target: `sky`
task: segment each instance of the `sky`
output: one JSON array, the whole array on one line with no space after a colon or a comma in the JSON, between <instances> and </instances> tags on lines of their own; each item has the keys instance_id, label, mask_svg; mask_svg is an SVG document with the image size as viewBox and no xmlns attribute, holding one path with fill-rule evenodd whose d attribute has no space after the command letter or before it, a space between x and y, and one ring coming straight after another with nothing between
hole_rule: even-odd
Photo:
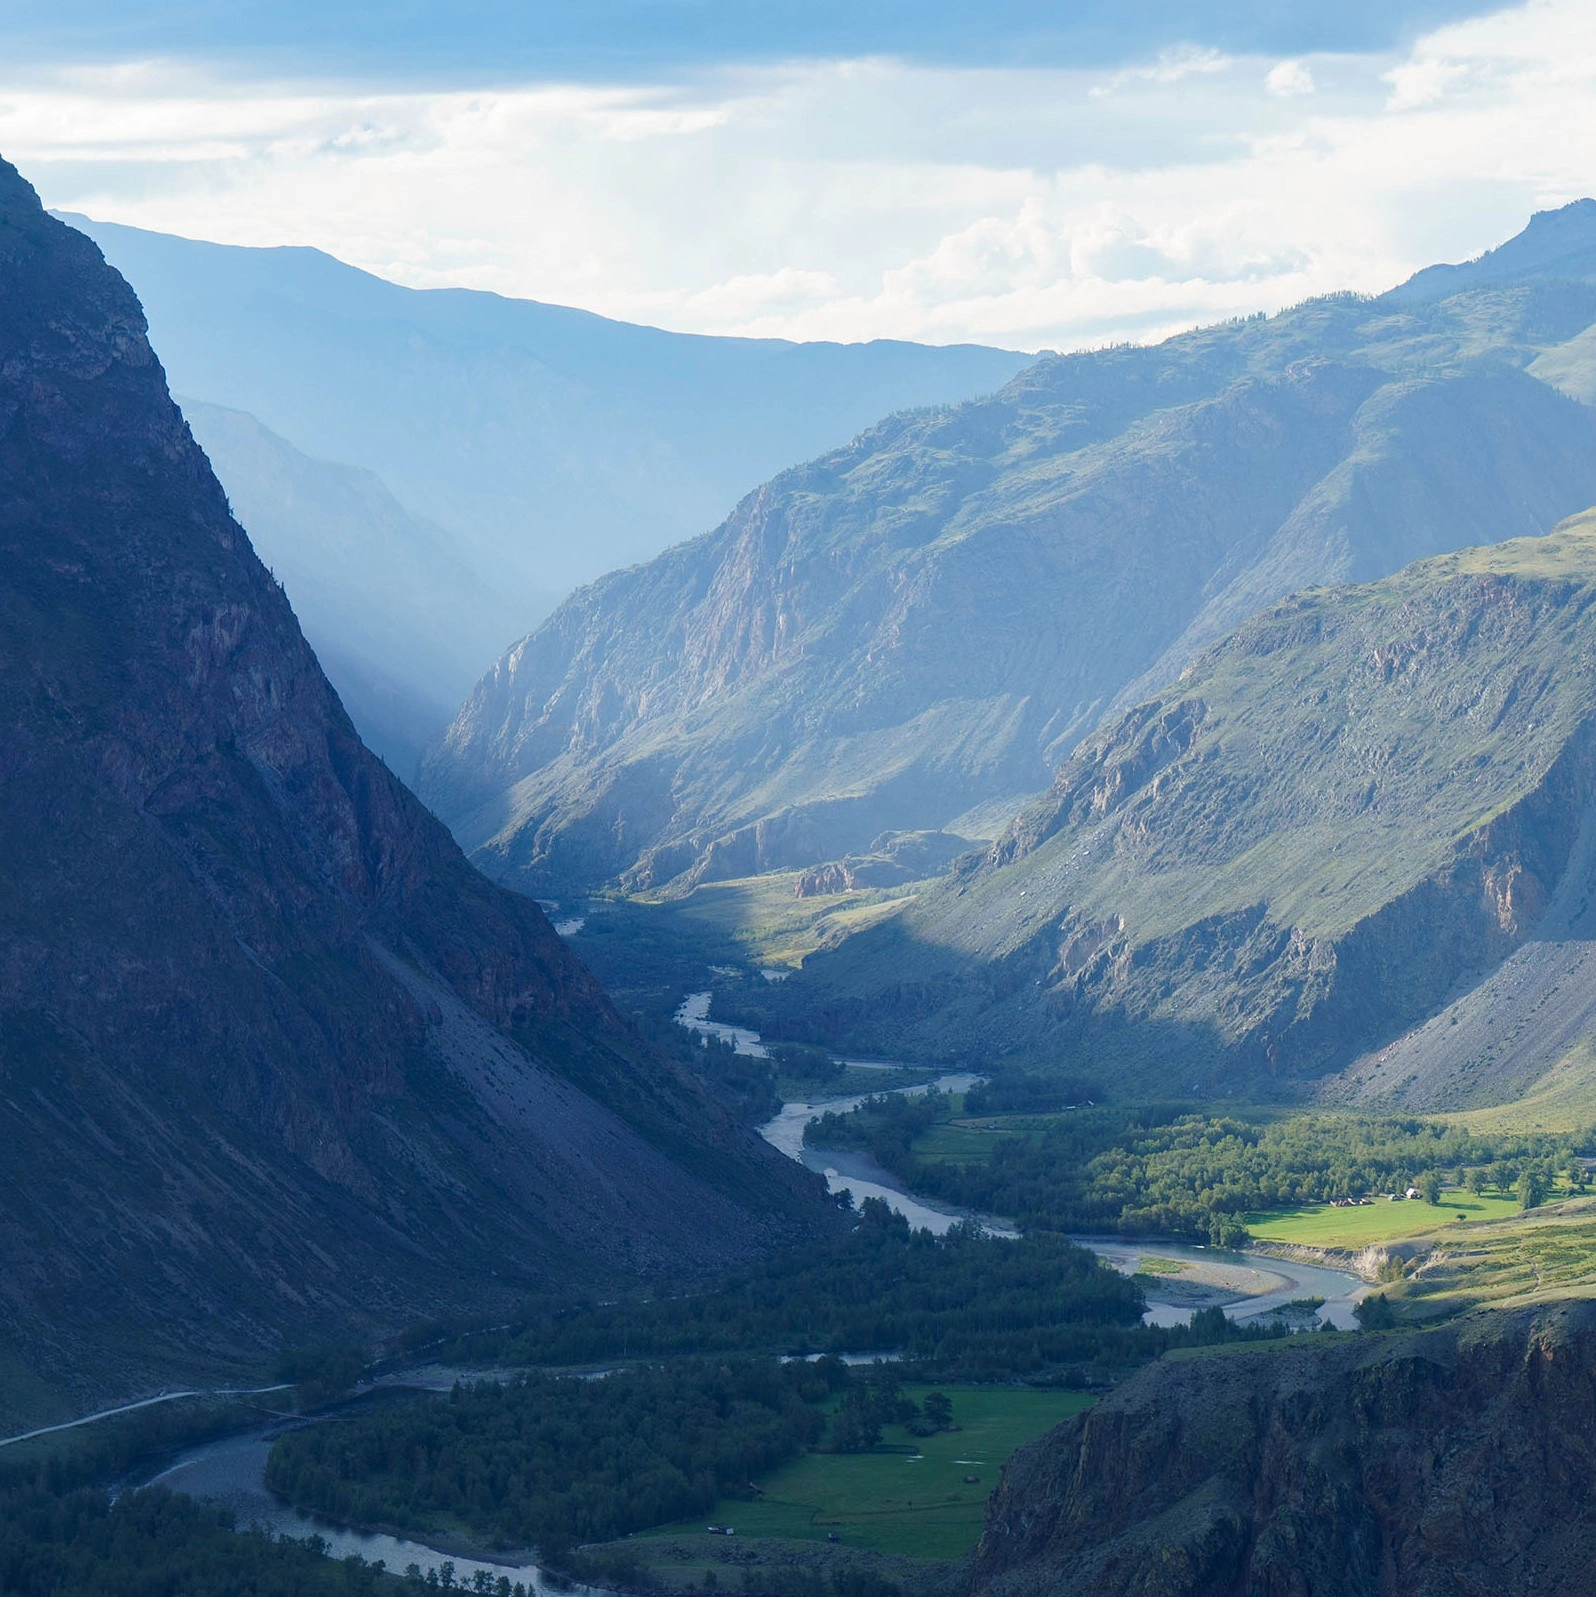
<instances>
[{"instance_id":1,"label":"sky","mask_svg":"<svg viewBox=\"0 0 1596 1597\"><path fill-rule=\"evenodd\" d=\"M403 284L491 289L686 331L852 340L880 337L1065 349L1142 339L1344 288L1379 291L1431 261L1467 259L1520 229L1532 211L1596 192L1596 2L1545 0L1505 8L1466 0L1315 1L987 0L979 5L889 0L650 0L261 3L0 0L0 149L57 209L239 245L310 244Z\"/></svg>"}]
</instances>

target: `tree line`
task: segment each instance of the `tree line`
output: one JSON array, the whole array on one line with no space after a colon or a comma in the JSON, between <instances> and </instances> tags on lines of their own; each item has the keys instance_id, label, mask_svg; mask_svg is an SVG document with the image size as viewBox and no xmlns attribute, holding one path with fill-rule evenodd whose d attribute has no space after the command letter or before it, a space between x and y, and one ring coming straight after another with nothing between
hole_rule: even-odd
<instances>
[{"instance_id":1,"label":"tree line","mask_svg":"<svg viewBox=\"0 0 1596 1597\"><path fill-rule=\"evenodd\" d=\"M571 1542L610 1540L641 1528L703 1513L724 1496L750 1496L759 1476L821 1440L827 1420L819 1404L853 1379L841 1361L680 1361L587 1379L530 1373L502 1382L460 1384L445 1398L423 1398L290 1432L275 1442L265 1476L270 1487L299 1506L356 1524L382 1524L419 1532L462 1524L500 1544L559 1548Z\"/></svg>"},{"instance_id":2,"label":"tree line","mask_svg":"<svg viewBox=\"0 0 1596 1597\"><path fill-rule=\"evenodd\" d=\"M1417 1187L1434 1203L1446 1186L1515 1195L1526 1208L1543 1201L1560 1178L1582 1191L1588 1178L1575 1153L1582 1140L1562 1134L1478 1132L1416 1118L1298 1114L1261 1118L1194 1113L1184 1105L1086 1106L1053 1115L1013 1115L1008 1135L993 1135L985 1158L929 1157L916 1148L929 1130L970 1106L946 1094L880 1095L847 1114L830 1113L811 1123L806 1137L817 1145L863 1149L912 1189L945 1201L1014 1217L1027 1231L1061 1233L1101 1230L1164 1235L1234 1246L1246 1241L1246 1214Z\"/></svg>"},{"instance_id":3,"label":"tree line","mask_svg":"<svg viewBox=\"0 0 1596 1597\"><path fill-rule=\"evenodd\" d=\"M530 1301L510 1327L440 1340L438 1355L450 1360L509 1365L579 1365L605 1361L723 1353L819 1354L893 1352L935 1378L985 1379L1032 1373L1042 1367L1092 1363L1104 1351L1123 1364L1142 1357L1120 1345L1120 1333L1137 1326L1146 1305L1139 1287L1086 1250L1059 1236L995 1238L973 1225L958 1225L941 1238L915 1229L878 1198L860 1204L852 1231L757 1259L705 1285L687 1289L662 1281L651 1294L604 1302L557 1297ZM439 1344L434 1331L417 1335Z\"/></svg>"},{"instance_id":4,"label":"tree line","mask_svg":"<svg viewBox=\"0 0 1596 1597\"><path fill-rule=\"evenodd\" d=\"M334 1561L307 1545L234 1530L231 1515L157 1488L125 1493L112 1500L104 1488L55 1489L45 1482L0 1487L0 1591L11 1597L182 1597L203 1593L247 1594L251 1597L368 1597L403 1590L400 1582L359 1559Z\"/></svg>"}]
</instances>

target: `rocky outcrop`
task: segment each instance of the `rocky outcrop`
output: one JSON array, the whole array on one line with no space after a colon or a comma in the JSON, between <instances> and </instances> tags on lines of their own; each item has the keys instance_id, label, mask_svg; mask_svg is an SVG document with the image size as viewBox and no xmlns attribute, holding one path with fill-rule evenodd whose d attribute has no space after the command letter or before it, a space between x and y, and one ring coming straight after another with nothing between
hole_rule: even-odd
<instances>
[{"instance_id":1,"label":"rocky outcrop","mask_svg":"<svg viewBox=\"0 0 1596 1597\"><path fill-rule=\"evenodd\" d=\"M867 853L852 855L801 871L795 887L796 896L803 897L895 886L936 876L975 846L970 839L943 832L919 832L911 833L885 833L873 841Z\"/></svg>"},{"instance_id":2,"label":"rocky outcrop","mask_svg":"<svg viewBox=\"0 0 1596 1597\"><path fill-rule=\"evenodd\" d=\"M719 530L577 592L482 680L420 772L421 791L489 874L556 897L605 883L657 889L757 871L807 869L865 853L881 830L979 832L969 813L1041 793L1083 735L1166 686L1200 651L1285 594L1320 584L1369 580L1446 549L1539 532L1596 501L1596 416L1525 369L1596 321L1596 285L1577 276L1553 285L1506 279L1452 298L1368 302L1348 295L1146 347L1044 359L987 400L893 419L747 496ZM1596 240L1596 223L1576 209L1570 226Z\"/></svg>"},{"instance_id":3,"label":"rocky outcrop","mask_svg":"<svg viewBox=\"0 0 1596 1597\"><path fill-rule=\"evenodd\" d=\"M446 832L359 741L276 584L255 556L167 392L135 298L86 238L46 216L16 171L0 162L0 1144L0 1358L46 1381L6 1383L33 1403L68 1402L258 1360L288 1338L376 1333L419 1315L499 1303L536 1286L716 1263L806 1222L808 1186L639 1042L530 901L492 886L468 865Z\"/></svg>"},{"instance_id":4,"label":"rocky outcrop","mask_svg":"<svg viewBox=\"0 0 1596 1597\"><path fill-rule=\"evenodd\" d=\"M1530 1310L1479 1313L1441 1329L1329 1338L1306 1334L1279 1345L1165 1358L1096 1405L1014 1456L994 1494L969 1585L971 1597L1215 1597L1278 1593L1301 1597L1482 1597L1531 1592L1567 1597L1588 1592L1596 1542L1588 1491L1596 1460L1596 1307L1582 1301Z\"/></svg>"}]
</instances>

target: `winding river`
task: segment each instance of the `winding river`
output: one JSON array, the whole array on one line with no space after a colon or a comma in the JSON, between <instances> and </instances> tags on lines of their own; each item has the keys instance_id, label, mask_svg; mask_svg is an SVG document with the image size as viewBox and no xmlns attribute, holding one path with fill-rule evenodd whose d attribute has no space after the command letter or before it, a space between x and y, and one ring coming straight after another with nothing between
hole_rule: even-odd
<instances>
[{"instance_id":1,"label":"winding river","mask_svg":"<svg viewBox=\"0 0 1596 1597\"><path fill-rule=\"evenodd\" d=\"M961 1221L973 1218L994 1234L1015 1237L1019 1233L1009 1222L909 1194L870 1156L858 1151L811 1148L804 1143L804 1130L810 1120L823 1112L846 1112L864 1103L871 1094L859 1094L803 1103L786 1103L779 1114L759 1128L763 1137L782 1152L825 1177L831 1193L849 1190L857 1203L871 1197L883 1199L915 1228L925 1228L940 1236ZM931 1082L887 1090L911 1096L934 1090L958 1093L980 1079L971 1073L946 1074Z\"/></svg>"},{"instance_id":2,"label":"winding river","mask_svg":"<svg viewBox=\"0 0 1596 1597\"><path fill-rule=\"evenodd\" d=\"M455 1583L468 1585L479 1572L496 1581L501 1575L541 1597L612 1597L589 1588L550 1582L525 1554L498 1563L383 1534L362 1532L315 1518L285 1504L266 1488L264 1472L272 1441L291 1421L280 1421L190 1450L142 1485L158 1484L229 1509L241 1527L256 1526L275 1535L297 1538L320 1537L331 1557L358 1555L400 1574L413 1565L424 1575L452 1570ZM1149 1295L1156 1300L1168 1281L1167 1295L1187 1301L1153 1302L1146 1317L1150 1323L1180 1324L1191 1315L1193 1287L1238 1321L1259 1316L1299 1298L1323 1297L1320 1320L1342 1328L1353 1327L1352 1307L1368 1288L1357 1278L1343 1271L1255 1254L1131 1238L1076 1238L1124 1273L1141 1273L1147 1260L1162 1260L1174 1273L1153 1275ZM914 1196L865 1154L806 1147L803 1138L808 1120L827 1111L848 1112L871 1095L860 1093L789 1104L759 1130L775 1148L825 1176L830 1191L851 1190L856 1200L879 1196L914 1225L942 1235L956 1222L973 1219L997 1235L1018 1235L1010 1222ZM739 1053L768 1057L757 1032L709 1020L711 994L690 994L676 1012L676 1021L694 1031L730 1041ZM981 1078L961 1071L890 1092L963 1091ZM852 1067L890 1072L903 1068L889 1061L843 1061Z\"/></svg>"},{"instance_id":3,"label":"winding river","mask_svg":"<svg viewBox=\"0 0 1596 1597\"><path fill-rule=\"evenodd\" d=\"M1163 1241L1081 1236L1075 1239L1127 1275L1142 1272L1146 1260L1161 1260L1166 1269L1147 1278L1149 1324L1184 1324L1201 1302L1217 1303L1234 1321L1253 1319L1307 1298L1322 1298L1316 1319L1342 1330L1355 1328L1354 1305L1369 1289L1361 1279L1343 1270L1250 1252L1239 1252ZM789 1103L759 1130L777 1149L825 1176L832 1193L848 1187L856 1200L879 1196L916 1226L940 1235L961 1220L974 1219L997 1235L1017 1236L1012 1223L915 1196L904 1189L891 1174L863 1153L807 1147L803 1134L809 1120L825 1112L845 1113L863 1103L869 1093ZM710 1021L711 993L690 994L675 1014L679 1025L729 1041L739 1053L769 1057L756 1031ZM962 1091L981 1078L961 1072L921 1084L889 1090L911 1095L931 1090ZM867 1068L901 1069L890 1062L867 1062Z\"/></svg>"},{"instance_id":4,"label":"winding river","mask_svg":"<svg viewBox=\"0 0 1596 1597\"><path fill-rule=\"evenodd\" d=\"M281 1423L213 1442L184 1453L172 1465L140 1485L160 1485L230 1510L239 1528L256 1527L276 1536L298 1539L320 1537L329 1556L342 1559L356 1553L368 1562L382 1562L389 1572L403 1574L413 1564L423 1577L434 1572L442 1580L448 1568L458 1586L467 1586L480 1571L496 1581L502 1576L543 1597L614 1597L583 1586L550 1582L527 1555L508 1555L506 1561L498 1562L451 1552L380 1533L361 1532L305 1514L280 1500L265 1485L265 1466L272 1442L286 1427Z\"/></svg>"}]
</instances>

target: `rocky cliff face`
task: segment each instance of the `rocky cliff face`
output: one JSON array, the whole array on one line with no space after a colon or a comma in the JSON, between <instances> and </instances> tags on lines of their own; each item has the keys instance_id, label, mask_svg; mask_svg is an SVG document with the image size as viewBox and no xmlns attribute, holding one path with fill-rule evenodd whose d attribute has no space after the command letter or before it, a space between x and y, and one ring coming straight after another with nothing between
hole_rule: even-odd
<instances>
[{"instance_id":1,"label":"rocky cliff face","mask_svg":"<svg viewBox=\"0 0 1596 1597\"><path fill-rule=\"evenodd\" d=\"M86 238L44 215L26 182L0 162L0 1144L0 1357L42 1372L54 1394L124 1390L157 1372L237 1365L293 1337L388 1328L409 1316L497 1301L534 1285L711 1262L753 1248L808 1213L803 1181L644 1050L530 902L489 885L467 864L445 831L361 744L300 633L287 599L254 555L166 390L135 298Z\"/></svg>"},{"instance_id":2,"label":"rocky cliff face","mask_svg":"<svg viewBox=\"0 0 1596 1597\"><path fill-rule=\"evenodd\" d=\"M483 580L464 559L456 535L405 510L374 474L305 455L245 413L178 396L184 416L227 493L231 508L259 556L286 591L301 627L366 744L406 781L412 780L422 748L439 736L495 651L525 628L525 599Z\"/></svg>"},{"instance_id":3,"label":"rocky cliff face","mask_svg":"<svg viewBox=\"0 0 1596 1597\"><path fill-rule=\"evenodd\" d=\"M1015 1455L992 1499L969 1590L976 1597L1225 1597L1275 1593L1303 1597L1480 1597L1533 1592L1568 1597L1588 1591L1596 1544L1588 1487L1596 1460L1596 1311L1586 1302L1477 1315L1438 1330L1324 1340L1308 1335L1282 1345L1161 1361L1082 1415Z\"/></svg>"},{"instance_id":4,"label":"rocky cliff face","mask_svg":"<svg viewBox=\"0 0 1596 1597\"><path fill-rule=\"evenodd\" d=\"M1596 770L1596 516L1584 516L1549 536L1426 561L1380 584L1297 596L1249 622L1194 663L1180 681L1084 742L1061 768L1049 795L1022 814L1003 838L892 922L810 961L787 1002L816 1007L844 1029L877 1027L900 1045L1007 1050L1047 1059L1065 1048L1154 1090L1257 1090L1335 1071L1422 1021L1533 938L1589 939L1590 801ZM1478 1085L1499 1097L1515 1085L1495 1070Z\"/></svg>"},{"instance_id":5,"label":"rocky cliff face","mask_svg":"<svg viewBox=\"0 0 1596 1597\"><path fill-rule=\"evenodd\" d=\"M990 836L990 816L1043 788L1082 734L1163 683L1203 647L1287 591L1384 575L1425 554L1540 531L1596 500L1596 416L1525 370L1545 353L1568 345L1596 319L1596 285L1529 254L1522 271L1448 296L1367 302L1348 296L1138 349L1043 360L989 400L894 419L748 496L718 532L582 590L495 666L421 771L421 790L489 873L540 890L565 892L609 881L649 888L839 861L888 829ZM1568 226L1596 237L1582 210Z\"/></svg>"}]
</instances>

